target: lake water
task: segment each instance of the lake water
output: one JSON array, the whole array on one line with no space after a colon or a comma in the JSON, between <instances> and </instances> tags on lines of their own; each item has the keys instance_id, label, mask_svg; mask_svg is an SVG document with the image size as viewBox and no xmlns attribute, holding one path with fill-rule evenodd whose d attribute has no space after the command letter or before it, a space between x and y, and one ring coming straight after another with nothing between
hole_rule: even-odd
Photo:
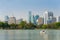
<instances>
[{"instance_id":1,"label":"lake water","mask_svg":"<svg viewBox=\"0 0 60 40\"><path fill-rule=\"evenodd\" d=\"M46 30L46 34L42 34L44 35L40 34L40 31L42 30L0 30L0 40L60 40L60 30Z\"/></svg>"}]
</instances>

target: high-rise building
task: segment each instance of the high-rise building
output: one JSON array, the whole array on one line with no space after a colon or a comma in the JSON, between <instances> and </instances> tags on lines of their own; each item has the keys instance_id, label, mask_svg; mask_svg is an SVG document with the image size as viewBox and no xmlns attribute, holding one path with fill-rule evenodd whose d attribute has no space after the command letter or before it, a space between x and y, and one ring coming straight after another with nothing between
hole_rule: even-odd
<instances>
[{"instance_id":1,"label":"high-rise building","mask_svg":"<svg viewBox=\"0 0 60 40\"><path fill-rule=\"evenodd\" d=\"M43 17L39 17L37 21L37 23L38 25L43 24L44 24L44 18Z\"/></svg>"},{"instance_id":2,"label":"high-rise building","mask_svg":"<svg viewBox=\"0 0 60 40\"><path fill-rule=\"evenodd\" d=\"M34 23L37 24L37 21L39 17L39 15L37 15L36 14Z\"/></svg>"},{"instance_id":3,"label":"high-rise building","mask_svg":"<svg viewBox=\"0 0 60 40\"><path fill-rule=\"evenodd\" d=\"M39 15L36 15L35 18L36 21L39 17Z\"/></svg>"},{"instance_id":4,"label":"high-rise building","mask_svg":"<svg viewBox=\"0 0 60 40\"><path fill-rule=\"evenodd\" d=\"M56 18L58 23L59 21L60 23L60 16L57 16Z\"/></svg>"},{"instance_id":5,"label":"high-rise building","mask_svg":"<svg viewBox=\"0 0 60 40\"><path fill-rule=\"evenodd\" d=\"M51 12L47 11L45 11L44 18L44 24L48 24L52 23L53 17L53 12L49 11Z\"/></svg>"},{"instance_id":6,"label":"high-rise building","mask_svg":"<svg viewBox=\"0 0 60 40\"><path fill-rule=\"evenodd\" d=\"M8 23L11 24L16 24L16 18L14 17L10 17Z\"/></svg>"},{"instance_id":7,"label":"high-rise building","mask_svg":"<svg viewBox=\"0 0 60 40\"><path fill-rule=\"evenodd\" d=\"M5 23L8 23L9 19L9 17L7 16L5 16Z\"/></svg>"},{"instance_id":8,"label":"high-rise building","mask_svg":"<svg viewBox=\"0 0 60 40\"><path fill-rule=\"evenodd\" d=\"M31 23L35 24L35 18L33 14L31 17Z\"/></svg>"},{"instance_id":9,"label":"high-rise building","mask_svg":"<svg viewBox=\"0 0 60 40\"><path fill-rule=\"evenodd\" d=\"M37 24L37 20L39 17L39 15L33 16L35 15L31 15L31 23L35 24L36 25Z\"/></svg>"},{"instance_id":10,"label":"high-rise building","mask_svg":"<svg viewBox=\"0 0 60 40\"><path fill-rule=\"evenodd\" d=\"M31 11L29 11L29 23L31 23L31 18L32 14L31 16Z\"/></svg>"},{"instance_id":11,"label":"high-rise building","mask_svg":"<svg viewBox=\"0 0 60 40\"><path fill-rule=\"evenodd\" d=\"M57 21L56 17L53 17L53 19L52 23L57 22Z\"/></svg>"}]
</instances>

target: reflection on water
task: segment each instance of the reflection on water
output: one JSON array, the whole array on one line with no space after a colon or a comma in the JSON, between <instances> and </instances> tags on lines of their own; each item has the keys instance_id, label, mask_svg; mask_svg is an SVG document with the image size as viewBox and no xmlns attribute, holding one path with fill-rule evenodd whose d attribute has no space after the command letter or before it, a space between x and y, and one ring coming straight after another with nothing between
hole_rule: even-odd
<instances>
[{"instance_id":1,"label":"reflection on water","mask_svg":"<svg viewBox=\"0 0 60 40\"><path fill-rule=\"evenodd\" d=\"M41 35L44 40L48 40L48 35L46 30L41 30L40 33L40 37Z\"/></svg>"},{"instance_id":2,"label":"reflection on water","mask_svg":"<svg viewBox=\"0 0 60 40\"><path fill-rule=\"evenodd\" d=\"M46 32L41 34L41 32L40 34L41 30L0 30L0 40L60 40L60 30L46 30Z\"/></svg>"}]
</instances>

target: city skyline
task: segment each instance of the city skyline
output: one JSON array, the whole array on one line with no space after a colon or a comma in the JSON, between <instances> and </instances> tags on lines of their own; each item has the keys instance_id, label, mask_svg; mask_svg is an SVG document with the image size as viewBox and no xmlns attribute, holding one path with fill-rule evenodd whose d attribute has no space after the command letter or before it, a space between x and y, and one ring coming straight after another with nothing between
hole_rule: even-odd
<instances>
[{"instance_id":1,"label":"city skyline","mask_svg":"<svg viewBox=\"0 0 60 40\"><path fill-rule=\"evenodd\" d=\"M6 20L5 17L8 16L10 18L11 17L15 17L16 19L17 20L22 19L28 22L29 20L29 13L30 12L31 12L31 16L35 15L33 16L35 16L39 15L37 16L45 18L44 17L45 13L48 12L52 12L52 14L53 12L54 17L60 17L60 16L57 15L58 16L55 16L55 13L54 15L53 11L49 11L48 10L44 11L42 15L37 14L34 15L32 12L33 11L30 11L29 10L28 14L27 19L23 18L18 18L12 14L11 16L6 15L2 18L4 19L0 19L0 21L5 21Z\"/></svg>"},{"instance_id":2,"label":"city skyline","mask_svg":"<svg viewBox=\"0 0 60 40\"><path fill-rule=\"evenodd\" d=\"M27 20L28 12L31 11L33 12L31 13L35 15L38 14L39 16L43 15L43 14L45 10L51 11L55 14L53 15L59 16L60 10L60 0L0 0L0 20L3 20L4 16L9 15L7 16L12 16L12 13L17 19L22 18L23 18Z\"/></svg>"}]
</instances>

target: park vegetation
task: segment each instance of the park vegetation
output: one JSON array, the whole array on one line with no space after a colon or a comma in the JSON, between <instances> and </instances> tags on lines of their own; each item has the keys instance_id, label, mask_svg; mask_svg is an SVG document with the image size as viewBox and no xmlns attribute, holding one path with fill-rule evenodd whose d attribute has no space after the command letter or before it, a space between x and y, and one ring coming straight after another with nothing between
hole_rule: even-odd
<instances>
[{"instance_id":1,"label":"park vegetation","mask_svg":"<svg viewBox=\"0 0 60 40\"><path fill-rule=\"evenodd\" d=\"M57 22L49 24L43 24L37 25L36 23L36 25L30 22L30 23L25 22L27 21L21 21L20 24L10 24L2 22L0 22L0 29L60 29L60 22Z\"/></svg>"}]
</instances>

